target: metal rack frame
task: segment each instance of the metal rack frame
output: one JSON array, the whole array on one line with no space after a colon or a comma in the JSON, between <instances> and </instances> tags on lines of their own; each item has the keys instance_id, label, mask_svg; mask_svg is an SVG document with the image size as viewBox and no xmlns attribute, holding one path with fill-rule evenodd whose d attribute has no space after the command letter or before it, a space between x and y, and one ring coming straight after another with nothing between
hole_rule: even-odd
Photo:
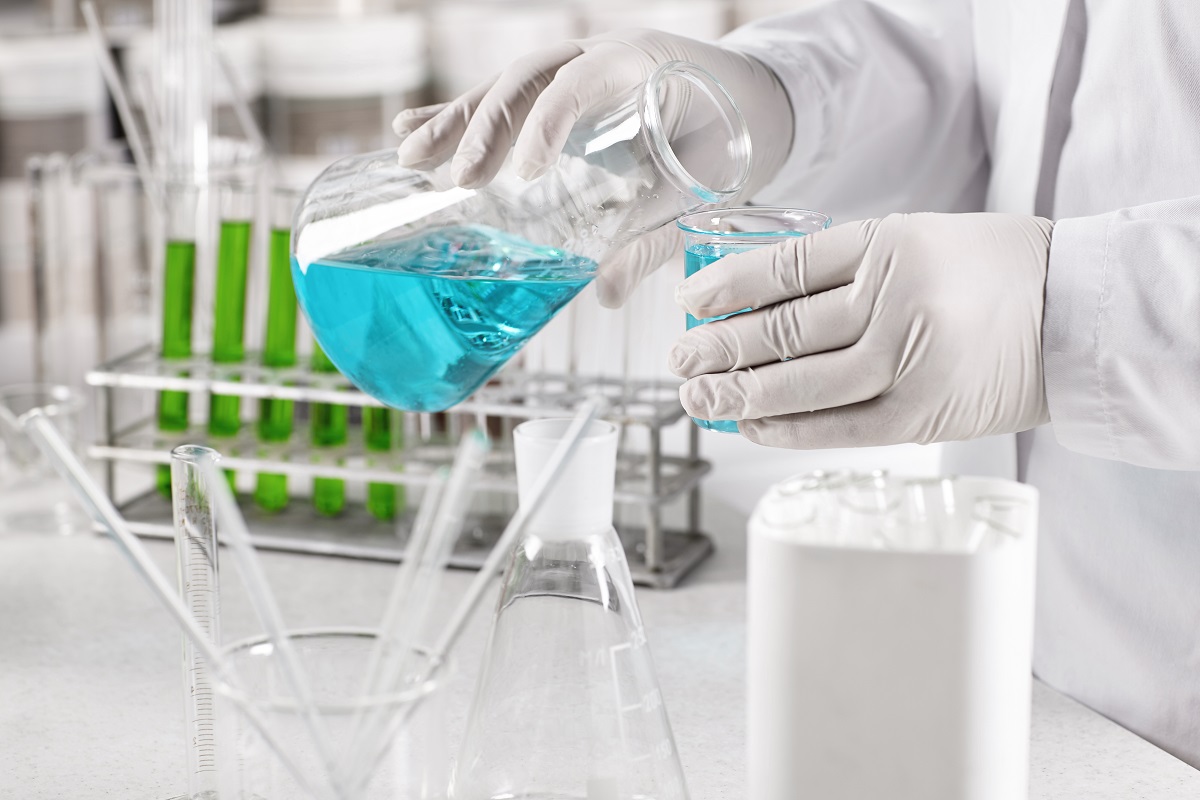
<instances>
[{"instance_id":1,"label":"metal rack frame","mask_svg":"<svg viewBox=\"0 0 1200 800\"><path fill-rule=\"evenodd\" d=\"M215 364L206 356L166 361L146 347L87 373L87 383L99 390L101 439L88 453L103 464L107 489L140 536L171 537L170 504L152 491L122 503L117 496L116 467L120 463L168 464L172 447L182 443L207 443L222 452L222 463L231 469L419 487L427 485L436 469L453 461L455 431L474 418L480 426L499 419L506 433L519 420L552 416L569 416L584 399L599 393L610 402L605 418L621 426L645 428L649 439L645 454L624 450L619 454L615 498L619 506L641 508L642 526L618 525L636 583L659 588L672 588L713 550L712 540L700 530L700 485L711 466L699 456L699 428L690 427L686 454L670 455L663 453L662 430L685 418L675 386L660 382L507 372L448 413L448 436L420 440L386 453L365 452L359 436L344 446L312 450L300 428L288 443L259 443L250 425L237 437L211 441L203 425L181 432L161 433L152 417L118 428L115 411L118 391L153 392L167 390L358 407L383 406L337 374L314 373L302 367L277 369L261 366L252 352L241 364ZM390 561L403 559L404 541L391 534L397 526L375 520L355 509L332 521L296 510L296 502L281 514L266 514L244 501L242 507L259 546L278 550ZM478 569L507 520L505 514L473 513L451 561L452 566ZM515 496L516 484L511 449L501 447L491 455L476 489L481 493ZM683 502L683 530L667 530L663 517L665 504Z\"/></svg>"}]
</instances>

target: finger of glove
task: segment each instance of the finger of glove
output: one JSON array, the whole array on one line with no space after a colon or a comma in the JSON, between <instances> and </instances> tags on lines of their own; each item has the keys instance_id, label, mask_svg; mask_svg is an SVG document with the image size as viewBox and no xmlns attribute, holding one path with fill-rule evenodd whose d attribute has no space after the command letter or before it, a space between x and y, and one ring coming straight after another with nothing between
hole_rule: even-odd
<instances>
[{"instance_id":1,"label":"finger of glove","mask_svg":"<svg viewBox=\"0 0 1200 800\"><path fill-rule=\"evenodd\" d=\"M738 422L739 431L748 441L767 446L803 450L879 446L907 443L913 439L907 427L899 422L895 403L887 396L847 406Z\"/></svg>"},{"instance_id":2,"label":"finger of glove","mask_svg":"<svg viewBox=\"0 0 1200 800\"><path fill-rule=\"evenodd\" d=\"M577 43L566 42L518 59L502 73L479 103L463 133L451 166L451 174L456 183L463 188L476 188L490 182L502 166L533 107L561 69L579 57L583 52Z\"/></svg>"},{"instance_id":3,"label":"finger of glove","mask_svg":"<svg viewBox=\"0 0 1200 800\"><path fill-rule=\"evenodd\" d=\"M642 281L679 252L682 244L682 233L675 225L668 225L644 236L619 251L611 258L600 264L595 281L599 303L606 308L618 308L624 304Z\"/></svg>"},{"instance_id":4,"label":"finger of glove","mask_svg":"<svg viewBox=\"0 0 1200 800\"><path fill-rule=\"evenodd\" d=\"M772 246L723 257L718 263L694 274L676 288L676 302L697 319L729 314L747 308L761 308L793 298L811 295L851 283L862 261L877 220L869 220L839 226L798 238L791 238Z\"/></svg>"},{"instance_id":5,"label":"finger of glove","mask_svg":"<svg viewBox=\"0 0 1200 800\"><path fill-rule=\"evenodd\" d=\"M515 145L514 154L514 168L520 177L531 180L539 176L555 164L574 125L585 112L609 100L622 97L644 82L653 66L647 57L622 45L611 44L590 50L559 69L553 80L536 99Z\"/></svg>"},{"instance_id":6,"label":"finger of glove","mask_svg":"<svg viewBox=\"0 0 1200 800\"><path fill-rule=\"evenodd\" d=\"M447 102L422 107L406 109L400 112L394 119L392 123L392 128L395 134L400 137L406 137L439 114L448 106Z\"/></svg>"},{"instance_id":7,"label":"finger of glove","mask_svg":"<svg viewBox=\"0 0 1200 800\"><path fill-rule=\"evenodd\" d=\"M474 111L492 85L492 81L486 81L445 105L431 117L405 137L397 151L398 162L402 166L418 169L431 169L447 161L454 153Z\"/></svg>"},{"instance_id":8,"label":"finger of glove","mask_svg":"<svg viewBox=\"0 0 1200 800\"><path fill-rule=\"evenodd\" d=\"M811 296L799 298L694 328L683 335L668 354L668 367L679 377L692 378L705 373L719 373L776 363L853 346L866 331L870 318L870 306L856 302L852 287L845 286Z\"/></svg>"},{"instance_id":9,"label":"finger of glove","mask_svg":"<svg viewBox=\"0 0 1200 800\"><path fill-rule=\"evenodd\" d=\"M706 419L756 419L853 404L877 397L890 387L892 376L883 360L866 358L865 348L851 347L759 367L725 373L700 375L687 381L680 389L680 401L691 416Z\"/></svg>"}]
</instances>

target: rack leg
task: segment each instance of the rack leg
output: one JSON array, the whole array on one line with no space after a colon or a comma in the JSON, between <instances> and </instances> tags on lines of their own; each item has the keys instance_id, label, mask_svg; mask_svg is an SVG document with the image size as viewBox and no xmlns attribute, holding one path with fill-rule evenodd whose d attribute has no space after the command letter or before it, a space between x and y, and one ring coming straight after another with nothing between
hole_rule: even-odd
<instances>
[{"instance_id":1,"label":"rack leg","mask_svg":"<svg viewBox=\"0 0 1200 800\"><path fill-rule=\"evenodd\" d=\"M656 571L662 569L663 555L663 538L661 520L661 508L659 500L662 481L661 429L653 425L649 430L649 443L647 457L648 485L650 500L646 510L645 541L645 559L647 570Z\"/></svg>"},{"instance_id":2,"label":"rack leg","mask_svg":"<svg viewBox=\"0 0 1200 800\"><path fill-rule=\"evenodd\" d=\"M689 533L699 533L701 529L701 495L700 484L698 483L688 491L687 508L687 529ZM693 467L700 459L699 451L700 447L699 427L694 424L689 424L689 433L688 454L690 463Z\"/></svg>"},{"instance_id":3,"label":"rack leg","mask_svg":"<svg viewBox=\"0 0 1200 800\"><path fill-rule=\"evenodd\" d=\"M115 445L116 426L114 404L113 387L106 386L99 393L102 406L101 410L104 442L111 448ZM110 499L115 505L117 501L116 493L115 474L116 469L114 460L107 457L104 461L104 471L105 489Z\"/></svg>"}]
</instances>

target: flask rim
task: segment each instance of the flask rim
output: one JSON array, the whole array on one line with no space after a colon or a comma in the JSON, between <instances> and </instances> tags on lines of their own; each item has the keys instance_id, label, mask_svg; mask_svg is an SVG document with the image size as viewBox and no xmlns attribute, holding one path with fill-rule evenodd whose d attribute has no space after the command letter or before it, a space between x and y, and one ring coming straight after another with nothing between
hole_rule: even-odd
<instances>
[{"instance_id":1,"label":"flask rim","mask_svg":"<svg viewBox=\"0 0 1200 800\"><path fill-rule=\"evenodd\" d=\"M683 61L670 61L659 66L646 81L639 95L638 110L644 124L651 147L651 152L665 173L680 190L697 197L706 203L718 203L728 201L744 188L750 177L752 162L751 139L746 121L734 99L716 77L698 65ZM667 79L682 78L689 81L705 95L718 110L730 134L731 154L740 164L737 174L730 186L720 187L709 186L695 178L683 165L668 139L658 100L658 89Z\"/></svg>"}]
</instances>

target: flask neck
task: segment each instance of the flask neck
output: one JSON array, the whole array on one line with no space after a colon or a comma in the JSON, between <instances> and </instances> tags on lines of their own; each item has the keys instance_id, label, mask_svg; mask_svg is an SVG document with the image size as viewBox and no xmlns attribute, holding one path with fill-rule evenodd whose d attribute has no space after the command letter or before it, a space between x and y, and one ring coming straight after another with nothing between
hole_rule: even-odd
<instances>
[{"instance_id":1,"label":"flask neck","mask_svg":"<svg viewBox=\"0 0 1200 800\"><path fill-rule=\"evenodd\" d=\"M615 243L621 246L646 233L670 223L682 215L707 206L730 202L746 185L751 173L752 155L749 129L733 98L716 78L697 65L677 61L661 65L644 84L635 102L640 123L639 137L646 153L645 178L637 200L622 224Z\"/></svg>"}]
</instances>

